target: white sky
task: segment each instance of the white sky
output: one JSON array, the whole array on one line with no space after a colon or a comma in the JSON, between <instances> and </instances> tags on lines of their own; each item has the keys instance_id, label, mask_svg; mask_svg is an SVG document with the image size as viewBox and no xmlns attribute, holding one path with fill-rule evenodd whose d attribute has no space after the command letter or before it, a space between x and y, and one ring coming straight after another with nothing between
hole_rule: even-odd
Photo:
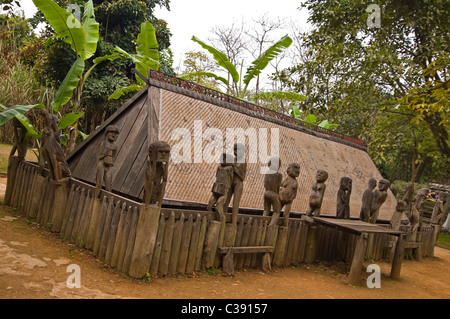
<instances>
[{"instance_id":1,"label":"white sky","mask_svg":"<svg viewBox=\"0 0 450 319\"><path fill-rule=\"evenodd\" d=\"M170 11L164 8L158 8L155 12L155 16L166 21L172 34L171 41L171 48L174 55L174 68L179 67L183 61L184 53L193 50L203 50L199 44L192 41L191 39L194 35L205 42L209 43L208 38L211 36L210 31L214 26L231 26L232 22L240 23L243 19L250 26L253 20L265 14L272 18L285 18L296 23L298 25L306 28L307 11L298 9L302 1L300 0L234 0L220 1L204 0L170 0ZM37 9L31 0L20 0L26 17L31 17ZM271 39L277 40L290 32L286 29L272 34ZM249 63L254 59L250 56Z\"/></svg>"}]
</instances>

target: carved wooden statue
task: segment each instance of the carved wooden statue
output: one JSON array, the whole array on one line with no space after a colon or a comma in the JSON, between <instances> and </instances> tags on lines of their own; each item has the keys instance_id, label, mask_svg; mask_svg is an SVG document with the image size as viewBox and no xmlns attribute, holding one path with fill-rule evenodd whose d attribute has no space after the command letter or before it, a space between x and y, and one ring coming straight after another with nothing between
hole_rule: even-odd
<instances>
[{"instance_id":1,"label":"carved wooden statue","mask_svg":"<svg viewBox=\"0 0 450 319\"><path fill-rule=\"evenodd\" d=\"M239 206L243 191L243 187L246 176L247 168L247 164L245 161L245 145L241 144L234 144L234 150L235 160L233 165L234 173L232 185L227 195L224 205L224 211L227 211L232 197L233 197L232 212L232 224L237 225L238 214L239 210Z\"/></svg>"},{"instance_id":2,"label":"carved wooden statue","mask_svg":"<svg viewBox=\"0 0 450 319\"><path fill-rule=\"evenodd\" d=\"M144 204L157 204L161 207L167 182L170 153L170 145L163 141L158 141L153 143L149 146L144 188Z\"/></svg>"},{"instance_id":3,"label":"carved wooden statue","mask_svg":"<svg viewBox=\"0 0 450 319\"><path fill-rule=\"evenodd\" d=\"M233 163L228 163L226 160L227 154L223 152L221 162L216 172L216 180L212 187L212 193L210 199L208 203L208 211L212 212L212 208L215 207L217 212L219 216L220 221L223 221L225 216L224 213L224 203L226 199L232 185L234 173Z\"/></svg>"},{"instance_id":4,"label":"carved wooden statue","mask_svg":"<svg viewBox=\"0 0 450 319\"><path fill-rule=\"evenodd\" d=\"M26 137L27 131L25 127L23 125L18 119L14 117L13 121L14 143L10 153L10 156L14 156L17 150L17 155L20 160L24 160L27 152L27 141Z\"/></svg>"},{"instance_id":5,"label":"carved wooden statue","mask_svg":"<svg viewBox=\"0 0 450 319\"><path fill-rule=\"evenodd\" d=\"M312 192L309 198L309 208L307 211L307 216L312 216L319 217L324 195L326 188L325 182L328 178L328 173L323 170L318 170L316 174L316 181L312 187Z\"/></svg>"},{"instance_id":6,"label":"carved wooden statue","mask_svg":"<svg viewBox=\"0 0 450 319\"><path fill-rule=\"evenodd\" d=\"M377 183L376 179L372 178L370 178L368 183L368 187L364 192L362 197L362 201L360 215L360 220L365 222L369 222L370 218L371 209L374 196L374 190L377 184Z\"/></svg>"},{"instance_id":7,"label":"carved wooden statue","mask_svg":"<svg viewBox=\"0 0 450 319\"><path fill-rule=\"evenodd\" d=\"M298 183L296 178L300 175L300 164L296 163L290 163L287 169L287 175L286 179L282 182L280 190L280 197L281 209L285 208L284 209L283 220L283 225L286 226L288 225L289 217L292 205L293 200L296 198L298 190ZM270 224L276 223L276 219L275 221L273 217Z\"/></svg>"},{"instance_id":8,"label":"carved wooden statue","mask_svg":"<svg viewBox=\"0 0 450 319\"><path fill-rule=\"evenodd\" d=\"M272 219L276 222L280 216L281 210L280 194L280 189L282 181L282 174L278 171L281 166L281 160L277 157L272 157L267 165L271 168L271 171L265 175L264 180L264 186L265 190L264 197L264 209L263 216L269 216L271 209L273 209L273 215ZM275 172L272 171L272 168L276 168Z\"/></svg>"},{"instance_id":9,"label":"carved wooden statue","mask_svg":"<svg viewBox=\"0 0 450 319\"><path fill-rule=\"evenodd\" d=\"M46 164L50 172L51 179L58 181L71 176L70 168L66 161L64 153L59 142L58 123L56 117L50 114L47 110L43 109L40 112L43 117L44 121L43 138L42 136L41 151L42 157L40 162L41 172L44 165Z\"/></svg>"},{"instance_id":10,"label":"carved wooden statue","mask_svg":"<svg viewBox=\"0 0 450 319\"><path fill-rule=\"evenodd\" d=\"M417 237L417 232L421 226L422 222L422 216L424 207L423 206L423 202L428 195L430 191L426 188L421 188L417 193L414 199L414 203L412 207L411 211L407 216L410 222L411 228L407 236L407 240L412 241L416 241Z\"/></svg>"},{"instance_id":11,"label":"carved wooden statue","mask_svg":"<svg viewBox=\"0 0 450 319\"><path fill-rule=\"evenodd\" d=\"M450 193L444 192L440 192L434 206L431 218L431 224L438 225L439 225L440 228L444 223L447 217L449 211L450 201Z\"/></svg>"},{"instance_id":12,"label":"carved wooden statue","mask_svg":"<svg viewBox=\"0 0 450 319\"><path fill-rule=\"evenodd\" d=\"M387 192L391 182L385 179L381 179L378 183L378 188L374 190L374 195L371 208L370 222L372 223L376 223L379 213L380 208L385 201L387 197Z\"/></svg>"},{"instance_id":13,"label":"carved wooden statue","mask_svg":"<svg viewBox=\"0 0 450 319\"><path fill-rule=\"evenodd\" d=\"M414 183L410 182L409 182L406 187L405 193L402 199L402 200L406 202L407 206L407 208L405 214L408 215L410 214L412 208L412 204L414 200Z\"/></svg>"},{"instance_id":14,"label":"carved wooden statue","mask_svg":"<svg viewBox=\"0 0 450 319\"><path fill-rule=\"evenodd\" d=\"M407 204L406 202L402 200L398 200L397 202L396 209L390 221L391 228L395 230L399 230L401 223L401 222L403 215L407 208Z\"/></svg>"},{"instance_id":15,"label":"carved wooden statue","mask_svg":"<svg viewBox=\"0 0 450 319\"><path fill-rule=\"evenodd\" d=\"M342 219L349 219L350 217L350 207L349 205L351 192L352 190L352 179L348 177L342 177L340 180L340 184L339 189L337 193L337 207L336 214L337 218Z\"/></svg>"},{"instance_id":16,"label":"carved wooden statue","mask_svg":"<svg viewBox=\"0 0 450 319\"><path fill-rule=\"evenodd\" d=\"M107 191L111 192L112 188L112 178L111 171L114 164L114 160L117 152L117 148L116 141L119 131L118 127L114 125L109 125L105 131L105 136L104 140L100 143L99 152L97 156L98 162L97 161L96 183L96 187L95 194L97 198L100 196L102 186L104 186Z\"/></svg>"}]
</instances>

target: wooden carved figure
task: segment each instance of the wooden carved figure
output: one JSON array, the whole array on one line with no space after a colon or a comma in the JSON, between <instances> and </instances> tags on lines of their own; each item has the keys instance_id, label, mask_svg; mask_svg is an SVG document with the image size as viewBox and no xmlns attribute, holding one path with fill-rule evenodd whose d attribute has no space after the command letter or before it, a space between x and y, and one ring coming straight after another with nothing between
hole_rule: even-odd
<instances>
[{"instance_id":1,"label":"wooden carved figure","mask_svg":"<svg viewBox=\"0 0 450 319\"><path fill-rule=\"evenodd\" d=\"M264 209L263 216L268 216L273 208L273 218L276 222L280 216L281 210L280 194L279 194L282 181L282 174L278 172L281 165L281 160L277 157L272 157L267 165L271 168L270 169L269 173L265 174L264 181L264 186L265 190L264 197Z\"/></svg>"},{"instance_id":2,"label":"wooden carved figure","mask_svg":"<svg viewBox=\"0 0 450 319\"><path fill-rule=\"evenodd\" d=\"M401 223L401 222L403 215L407 208L407 204L406 202L402 200L398 200L397 202L396 209L390 221L390 225L392 229L397 230L399 230Z\"/></svg>"},{"instance_id":3,"label":"wooden carved figure","mask_svg":"<svg viewBox=\"0 0 450 319\"><path fill-rule=\"evenodd\" d=\"M148 151L148 157L146 167L146 171L144 189L144 204L157 204L161 207L167 182L170 153L170 145L163 141L158 141L151 144Z\"/></svg>"},{"instance_id":4,"label":"wooden carved figure","mask_svg":"<svg viewBox=\"0 0 450 319\"><path fill-rule=\"evenodd\" d=\"M428 188L421 188L417 193L414 199L414 203L410 212L407 216L410 222L411 228L407 236L407 240L412 241L417 241L417 232L420 228L422 223L422 216L424 208L423 206L423 202L428 195L430 191Z\"/></svg>"},{"instance_id":5,"label":"wooden carved figure","mask_svg":"<svg viewBox=\"0 0 450 319\"><path fill-rule=\"evenodd\" d=\"M10 153L10 156L14 156L17 150L17 152L19 160L24 160L27 152L27 141L26 137L27 131L25 127L23 125L18 119L14 117L13 120L14 143Z\"/></svg>"},{"instance_id":6,"label":"wooden carved figure","mask_svg":"<svg viewBox=\"0 0 450 319\"><path fill-rule=\"evenodd\" d=\"M233 163L226 162L227 154L223 152L221 162L216 172L216 180L212 187L212 193L210 199L208 203L208 211L212 212L212 208L215 207L218 214L221 222L224 221L224 204L233 181L234 171L233 167Z\"/></svg>"},{"instance_id":7,"label":"wooden carved figure","mask_svg":"<svg viewBox=\"0 0 450 319\"><path fill-rule=\"evenodd\" d=\"M233 197L232 212L232 224L237 226L237 221L239 209L239 206L243 191L243 187L246 175L247 169L247 164L245 161L245 145L241 144L234 144L234 151L235 158L233 166L234 173L232 185L224 203L224 211L227 211L232 196Z\"/></svg>"},{"instance_id":8,"label":"wooden carved figure","mask_svg":"<svg viewBox=\"0 0 450 319\"><path fill-rule=\"evenodd\" d=\"M402 200L406 202L407 206L407 208L405 214L408 215L410 214L412 208L412 204L414 200L414 183L410 182L409 182L406 187L405 193L402 199Z\"/></svg>"},{"instance_id":9,"label":"wooden carved figure","mask_svg":"<svg viewBox=\"0 0 450 319\"><path fill-rule=\"evenodd\" d=\"M370 178L368 183L368 187L364 192L362 198L361 208L360 215L360 220L365 222L369 222L370 218L371 209L374 196L374 190L377 184L377 183L376 179L372 178Z\"/></svg>"},{"instance_id":10,"label":"wooden carved figure","mask_svg":"<svg viewBox=\"0 0 450 319\"><path fill-rule=\"evenodd\" d=\"M102 186L104 186L107 191L111 192L112 188L112 179L111 170L114 165L114 161L117 151L117 147L116 142L119 131L118 127L114 125L109 125L105 131L105 136L104 140L100 143L99 152L97 156L98 161L97 164L96 181L96 185L95 194L97 198L100 196Z\"/></svg>"},{"instance_id":11,"label":"wooden carved figure","mask_svg":"<svg viewBox=\"0 0 450 319\"><path fill-rule=\"evenodd\" d=\"M41 147L42 158L40 162L40 167L42 172L45 163L49 170L51 179L58 181L71 176L70 168L66 161L64 153L59 142L60 141L59 137L58 126L56 117L50 114L47 110L44 109L40 112L43 117L44 126Z\"/></svg>"},{"instance_id":12,"label":"wooden carved figure","mask_svg":"<svg viewBox=\"0 0 450 319\"><path fill-rule=\"evenodd\" d=\"M387 197L387 192L391 182L385 179L381 179L378 183L378 188L374 190L374 195L371 208L370 222L372 223L376 223L379 213L380 208L385 201Z\"/></svg>"},{"instance_id":13,"label":"wooden carved figure","mask_svg":"<svg viewBox=\"0 0 450 319\"><path fill-rule=\"evenodd\" d=\"M431 224L435 225L439 225L439 227L442 227L447 217L449 211L450 201L450 193L441 191L439 194L434 206L431 218Z\"/></svg>"},{"instance_id":14,"label":"wooden carved figure","mask_svg":"<svg viewBox=\"0 0 450 319\"><path fill-rule=\"evenodd\" d=\"M348 177L342 177L340 180L340 185L339 189L337 193L337 207L336 214L337 218L342 219L349 219L350 217L350 207L349 205L351 192L352 190L352 179Z\"/></svg>"},{"instance_id":15,"label":"wooden carved figure","mask_svg":"<svg viewBox=\"0 0 450 319\"><path fill-rule=\"evenodd\" d=\"M328 178L328 173L323 170L318 170L316 174L316 181L312 187L312 192L309 198L309 207L306 214L309 216L319 217L324 195L326 188L325 182Z\"/></svg>"},{"instance_id":16,"label":"wooden carved figure","mask_svg":"<svg viewBox=\"0 0 450 319\"><path fill-rule=\"evenodd\" d=\"M296 198L298 190L298 183L296 178L300 175L300 164L296 163L290 163L287 169L287 178L282 182L280 190L280 197L281 209L285 208L284 209L283 220L283 225L286 226L288 225L289 217L292 205L293 200ZM272 225L277 222L272 215L272 219L269 225Z\"/></svg>"}]
</instances>

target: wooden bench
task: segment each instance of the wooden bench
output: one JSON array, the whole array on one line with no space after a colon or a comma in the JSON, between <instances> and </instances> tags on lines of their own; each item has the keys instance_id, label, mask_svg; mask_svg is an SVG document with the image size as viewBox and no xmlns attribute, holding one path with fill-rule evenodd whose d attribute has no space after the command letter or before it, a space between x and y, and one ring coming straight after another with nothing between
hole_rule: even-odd
<instances>
[{"instance_id":1,"label":"wooden bench","mask_svg":"<svg viewBox=\"0 0 450 319\"><path fill-rule=\"evenodd\" d=\"M234 254L253 253L263 253L262 258L262 268L265 272L271 270L271 260L270 253L273 253L274 249L274 246L248 246L244 247L218 247L218 250L221 255L224 254L223 263L223 269L226 274L230 275L234 275Z\"/></svg>"}]
</instances>

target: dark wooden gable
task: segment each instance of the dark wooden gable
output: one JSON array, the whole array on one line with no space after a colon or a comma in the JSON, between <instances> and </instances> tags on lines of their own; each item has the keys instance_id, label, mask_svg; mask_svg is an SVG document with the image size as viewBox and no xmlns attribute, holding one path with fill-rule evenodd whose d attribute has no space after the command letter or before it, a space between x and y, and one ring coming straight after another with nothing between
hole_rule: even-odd
<instances>
[{"instance_id":1,"label":"dark wooden gable","mask_svg":"<svg viewBox=\"0 0 450 319\"><path fill-rule=\"evenodd\" d=\"M158 122L149 95L152 94L152 89L146 86L136 94L108 119L92 133L86 140L79 144L75 150L68 157L68 161L73 177L89 183L95 184L97 160L97 154L99 146L105 135L105 130L108 125L116 125L119 129L119 134L117 140L118 149L112 170L113 179L112 184L113 191L136 198L142 198L144 183L145 167L149 142L157 139Z\"/></svg>"}]
</instances>

